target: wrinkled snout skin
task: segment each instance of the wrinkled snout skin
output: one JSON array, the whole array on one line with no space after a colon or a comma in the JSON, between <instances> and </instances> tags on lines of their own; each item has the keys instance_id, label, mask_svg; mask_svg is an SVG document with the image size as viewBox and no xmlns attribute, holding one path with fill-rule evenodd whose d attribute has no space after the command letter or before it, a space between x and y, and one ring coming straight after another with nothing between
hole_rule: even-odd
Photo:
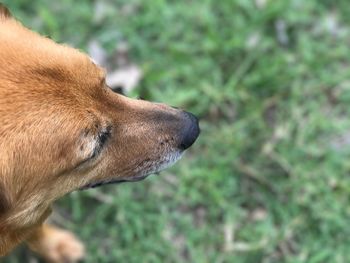
<instances>
[{"instance_id":1,"label":"wrinkled snout skin","mask_svg":"<svg viewBox=\"0 0 350 263\"><path fill-rule=\"evenodd\" d=\"M50 212L50 206L53 201L70 192L108 183L140 180L151 174L167 167L179 159L184 151L194 143L199 134L198 119L190 113L161 104L127 98L111 91L105 83L105 72L91 61L89 57L77 50L64 45L60 45L29 30L0 10L0 174L0 255L5 253L45 220Z\"/></svg>"}]
</instances>

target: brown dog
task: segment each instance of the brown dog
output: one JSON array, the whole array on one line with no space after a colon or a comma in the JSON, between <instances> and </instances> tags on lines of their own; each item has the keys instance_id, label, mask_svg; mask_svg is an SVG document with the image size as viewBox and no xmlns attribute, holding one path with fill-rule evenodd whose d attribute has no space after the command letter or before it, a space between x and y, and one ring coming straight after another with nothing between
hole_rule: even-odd
<instances>
[{"instance_id":1,"label":"brown dog","mask_svg":"<svg viewBox=\"0 0 350 263\"><path fill-rule=\"evenodd\" d=\"M0 255L5 255L21 241L27 241L30 247L51 262L73 262L82 257L83 247L73 235L65 231L43 224L50 213L50 206L55 200L72 191L114 182L135 181L143 179L151 173L161 170L178 160L184 150L193 144L199 133L198 121L192 114L160 104L130 99L114 93L106 86L104 71L90 61L88 56L70 47L59 45L25 28L11 16L7 9L0 5Z\"/></svg>"}]
</instances>

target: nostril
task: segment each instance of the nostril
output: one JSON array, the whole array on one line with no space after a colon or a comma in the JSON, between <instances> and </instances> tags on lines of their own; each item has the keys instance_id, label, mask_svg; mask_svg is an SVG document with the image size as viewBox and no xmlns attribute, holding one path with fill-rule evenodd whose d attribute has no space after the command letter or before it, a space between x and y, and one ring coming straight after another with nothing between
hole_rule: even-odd
<instances>
[{"instance_id":1,"label":"nostril","mask_svg":"<svg viewBox=\"0 0 350 263\"><path fill-rule=\"evenodd\" d=\"M179 147L180 149L185 150L187 149L195 142L199 135L200 131L198 120L196 116L195 116L191 113L187 112L183 112L184 116L184 126Z\"/></svg>"},{"instance_id":2,"label":"nostril","mask_svg":"<svg viewBox=\"0 0 350 263\"><path fill-rule=\"evenodd\" d=\"M180 149L185 150L188 148L186 144L182 143L181 143L179 147Z\"/></svg>"}]
</instances>

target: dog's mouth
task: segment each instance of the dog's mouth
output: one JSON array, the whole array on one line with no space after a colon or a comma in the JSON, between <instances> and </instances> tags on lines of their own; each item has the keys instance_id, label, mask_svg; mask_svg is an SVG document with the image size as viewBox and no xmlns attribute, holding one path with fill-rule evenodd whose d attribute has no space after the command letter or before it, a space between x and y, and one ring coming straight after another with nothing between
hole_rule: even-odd
<instances>
[{"instance_id":1,"label":"dog's mouth","mask_svg":"<svg viewBox=\"0 0 350 263\"><path fill-rule=\"evenodd\" d=\"M129 182L137 182L143 180L152 174L159 174L159 172L165 169L173 164L181 158L182 156L183 151L178 151L164 157L151 167L146 168L142 167L138 167L138 171L136 176L131 177L127 178L109 179L102 180L95 182L89 183L78 189L81 190L86 190L91 188L95 188L100 186L113 184L117 184ZM147 163L144 164L147 166Z\"/></svg>"},{"instance_id":2,"label":"dog's mouth","mask_svg":"<svg viewBox=\"0 0 350 263\"><path fill-rule=\"evenodd\" d=\"M92 188L94 188L105 185L117 184L129 182L135 182L140 181L144 179L150 175L148 174L146 175L135 177L128 179L123 179L105 180L101 181L92 183L90 183L78 189L81 190L86 190Z\"/></svg>"}]
</instances>

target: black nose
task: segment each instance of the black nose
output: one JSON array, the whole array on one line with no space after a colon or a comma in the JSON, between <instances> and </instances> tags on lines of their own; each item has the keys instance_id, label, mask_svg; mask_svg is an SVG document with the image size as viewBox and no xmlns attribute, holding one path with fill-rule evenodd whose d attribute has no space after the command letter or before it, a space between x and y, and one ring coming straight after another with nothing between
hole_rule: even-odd
<instances>
[{"instance_id":1,"label":"black nose","mask_svg":"<svg viewBox=\"0 0 350 263\"><path fill-rule=\"evenodd\" d=\"M183 114L184 121L184 125L182 131L183 131L181 135L179 148L183 150L185 150L191 146L196 140L199 135L200 131L200 130L197 117L190 113L184 111Z\"/></svg>"}]
</instances>

